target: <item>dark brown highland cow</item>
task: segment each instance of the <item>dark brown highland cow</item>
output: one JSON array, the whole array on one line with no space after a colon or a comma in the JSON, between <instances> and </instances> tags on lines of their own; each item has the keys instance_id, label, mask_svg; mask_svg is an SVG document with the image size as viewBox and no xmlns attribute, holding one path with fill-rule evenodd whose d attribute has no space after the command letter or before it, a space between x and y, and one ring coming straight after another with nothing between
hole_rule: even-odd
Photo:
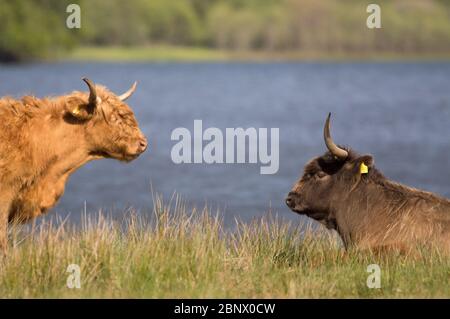
<instances>
[{"instance_id":1,"label":"dark brown highland cow","mask_svg":"<svg viewBox=\"0 0 450 319\"><path fill-rule=\"evenodd\" d=\"M147 140L139 128L133 112L124 101L132 95L136 88L136 83L123 95L118 96L102 86L95 86L89 79L83 79L89 87L89 92L74 92L65 96L41 99L30 96L17 100L7 97L0 99L0 248L4 250L7 246L7 230L9 222L25 222L46 212L53 207L64 191L65 184L69 176L84 164L92 160L104 158L112 158L124 161L131 161L147 149Z\"/></svg>"},{"instance_id":2,"label":"dark brown highland cow","mask_svg":"<svg viewBox=\"0 0 450 319\"><path fill-rule=\"evenodd\" d=\"M330 114L326 121L324 129L324 138L328 151L323 156L312 159L305 167L303 176L294 186L286 200L287 205L296 213L307 216L338 232L346 248L353 246L375 250L394 249L410 251L415 248L425 245L431 246L446 254L450 253L450 201L434 194L409 187L388 180L374 166L374 161L371 155L360 156L352 150L335 145L330 135Z\"/></svg>"}]
</instances>

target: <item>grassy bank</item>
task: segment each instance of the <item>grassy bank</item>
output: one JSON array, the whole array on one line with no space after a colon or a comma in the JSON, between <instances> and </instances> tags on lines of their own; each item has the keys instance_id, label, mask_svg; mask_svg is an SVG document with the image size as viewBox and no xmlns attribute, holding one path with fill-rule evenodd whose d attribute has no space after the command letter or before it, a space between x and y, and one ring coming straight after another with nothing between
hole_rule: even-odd
<instances>
[{"instance_id":1,"label":"grassy bank","mask_svg":"<svg viewBox=\"0 0 450 319\"><path fill-rule=\"evenodd\" d=\"M110 47L83 47L76 49L66 56L61 56L61 59L65 60L84 61L103 61L112 62L123 61L127 62L164 61L221 61L229 59L229 56L224 52L217 50L201 48L187 47L157 46L145 47L147 46L135 47L122 47L112 46Z\"/></svg>"},{"instance_id":2,"label":"grassy bank","mask_svg":"<svg viewBox=\"0 0 450 319\"><path fill-rule=\"evenodd\" d=\"M76 49L67 55L60 56L61 60L77 61L128 62L162 62L167 61L171 62L234 61L342 61L413 61L417 60L421 61L450 60L450 51L448 54L414 53L404 53L386 52L380 53L372 52L351 54L347 52L337 53L331 53L323 51L284 51L280 52L260 51L232 51L194 47L170 46L161 45L155 46L119 47L115 46L107 47L81 47Z\"/></svg>"},{"instance_id":3,"label":"grassy bank","mask_svg":"<svg viewBox=\"0 0 450 319\"><path fill-rule=\"evenodd\" d=\"M308 229L300 230L272 218L265 218L250 224L239 224L235 231L223 229L220 220L211 216L207 211L188 212L180 201L165 206L158 199L152 220L131 214L121 222L100 216L85 219L81 228L76 229L66 223L54 224L46 223L30 232L17 229L11 234L13 244L8 253L0 262L0 297L216 297L285 297L289 298L300 297L450 297L449 273L450 260L433 253L425 253L419 258L414 259L392 253L386 256L378 257L366 252L343 252L336 237L318 234ZM381 268L381 289L369 289L366 285L368 264L378 263ZM81 271L81 289L70 289L65 286L69 275L66 271L69 264L79 264Z\"/></svg>"}]
</instances>

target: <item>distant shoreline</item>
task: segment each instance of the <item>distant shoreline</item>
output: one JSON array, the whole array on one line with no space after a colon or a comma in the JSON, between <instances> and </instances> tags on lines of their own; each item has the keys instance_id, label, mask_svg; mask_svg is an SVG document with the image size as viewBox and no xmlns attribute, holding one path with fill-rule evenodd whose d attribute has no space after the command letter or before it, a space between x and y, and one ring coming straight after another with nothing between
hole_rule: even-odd
<instances>
[{"instance_id":1,"label":"distant shoreline","mask_svg":"<svg viewBox=\"0 0 450 319\"><path fill-rule=\"evenodd\" d=\"M316 52L294 51L275 52L259 51L229 51L197 47L188 47L159 45L157 46L133 47L80 47L66 54L59 56L55 61L77 61L84 62L88 61L99 62L204 62L281 62L285 61L300 62L314 61L333 62L364 61L395 62L422 61L450 61L450 52L437 54L431 53L409 53L383 52L350 53L346 52L339 53L333 52Z\"/></svg>"}]
</instances>

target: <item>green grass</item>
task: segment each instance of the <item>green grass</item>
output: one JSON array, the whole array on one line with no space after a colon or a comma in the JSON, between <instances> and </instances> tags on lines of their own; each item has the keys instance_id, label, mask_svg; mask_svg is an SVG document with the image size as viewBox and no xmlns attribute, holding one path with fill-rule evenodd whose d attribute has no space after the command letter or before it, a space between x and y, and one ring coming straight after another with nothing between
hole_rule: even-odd
<instances>
[{"instance_id":1,"label":"green grass","mask_svg":"<svg viewBox=\"0 0 450 319\"><path fill-rule=\"evenodd\" d=\"M161 199L157 197L152 219L140 217L130 211L121 222L101 215L84 219L82 226L77 228L65 222L55 223L48 222L28 230L15 228L11 235L11 246L7 255L0 260L0 297L57 297L120 297L239 298L270 297L279 298L330 297L380 298L387 297L425 297L450 298L450 259L433 252L426 252L414 258L394 253L378 256L368 252L344 251L335 236L305 228L297 228L275 218L266 217L248 224L239 222L234 230L224 229L221 221L206 209L202 211L188 211L180 200L164 205ZM368 264L378 263L381 268L381 289L369 289L366 285ZM81 269L81 289L70 289L65 286L69 275L66 271L69 264L78 264Z\"/></svg>"},{"instance_id":2,"label":"green grass","mask_svg":"<svg viewBox=\"0 0 450 319\"><path fill-rule=\"evenodd\" d=\"M80 47L71 52L68 56L62 57L64 60L85 61L104 61L108 62L123 61L127 62L162 61L219 61L226 60L229 58L225 52L211 49L191 47L177 47L161 45L156 46L124 47L110 46L112 47Z\"/></svg>"},{"instance_id":3,"label":"green grass","mask_svg":"<svg viewBox=\"0 0 450 319\"><path fill-rule=\"evenodd\" d=\"M69 61L135 62L196 62L249 61L257 61L261 62L268 61L414 61L418 60L423 61L450 60L450 53L437 54L425 53L420 54L414 53L405 54L392 52L375 53L377 52L357 53L353 53L344 52L340 53L332 52L298 51L284 51L280 52L258 51L226 51L222 50L196 47L190 47L159 45L154 46L122 47L113 46L103 47L80 47L65 55L60 55L59 59Z\"/></svg>"}]
</instances>

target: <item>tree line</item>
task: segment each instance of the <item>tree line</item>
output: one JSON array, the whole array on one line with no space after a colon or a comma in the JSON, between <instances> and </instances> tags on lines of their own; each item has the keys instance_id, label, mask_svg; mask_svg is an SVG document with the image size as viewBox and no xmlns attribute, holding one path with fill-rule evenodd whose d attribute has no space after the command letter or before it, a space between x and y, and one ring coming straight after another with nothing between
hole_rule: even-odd
<instances>
[{"instance_id":1,"label":"tree line","mask_svg":"<svg viewBox=\"0 0 450 319\"><path fill-rule=\"evenodd\" d=\"M124 46L136 46L154 44L163 44L214 48L237 51L257 51L280 52L284 51L335 52L339 53L378 52L450 53L450 2L445 0L377 0L382 9L382 29L371 30L366 27L367 12L366 8L370 1L350 0L148 0L1 0L0 5L0 60L11 61L51 57L56 53L82 45L97 46L119 45ZM65 22L68 15L66 8L69 3L78 3L81 8L82 29L68 29Z\"/></svg>"}]
</instances>

